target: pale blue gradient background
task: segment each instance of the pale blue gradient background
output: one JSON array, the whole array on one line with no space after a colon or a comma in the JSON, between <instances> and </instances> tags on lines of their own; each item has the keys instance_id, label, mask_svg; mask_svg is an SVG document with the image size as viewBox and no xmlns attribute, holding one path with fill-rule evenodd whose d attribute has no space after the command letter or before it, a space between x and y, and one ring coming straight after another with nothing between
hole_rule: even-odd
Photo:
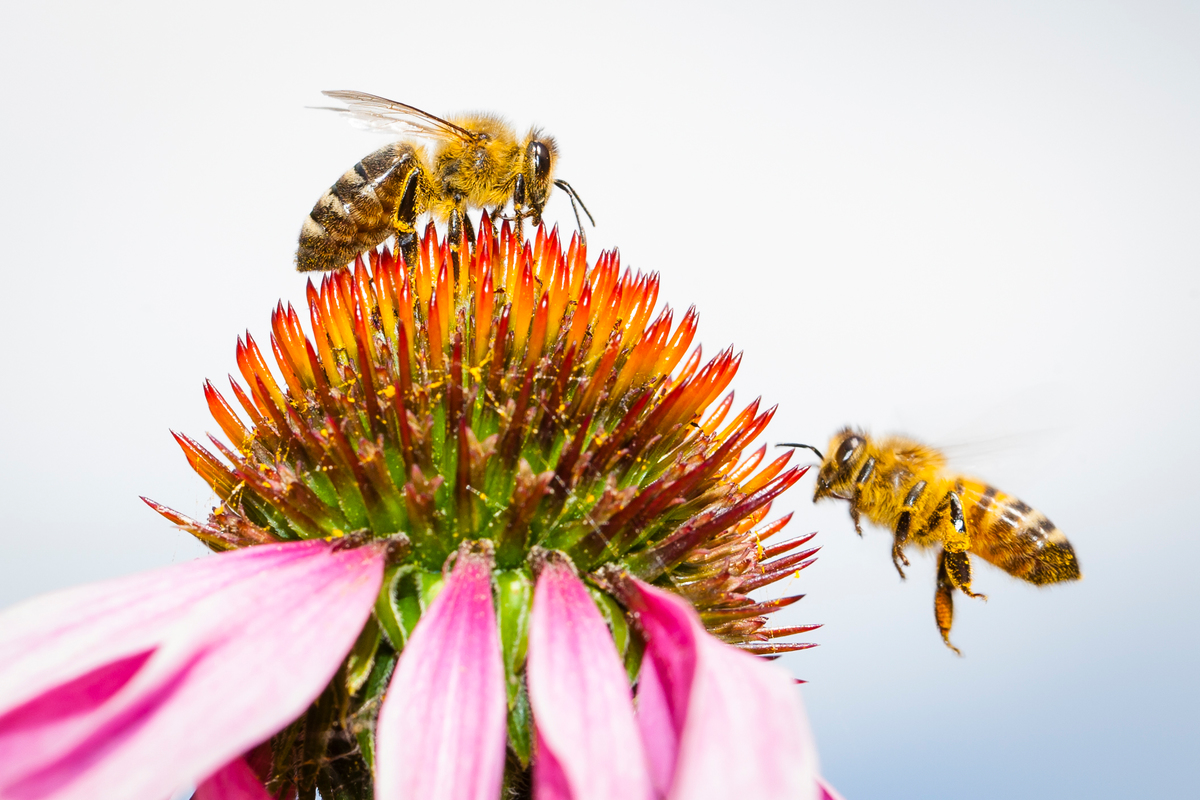
<instances>
[{"instance_id":1,"label":"pale blue gradient background","mask_svg":"<svg viewBox=\"0 0 1200 800\"><path fill-rule=\"evenodd\" d=\"M856 538L842 506L811 508L809 480L775 507L797 510L793 533L820 529L821 561L784 589L809 592L786 621L824 621L818 648L784 660L801 677L826 773L848 798L1195 797L1198 729L1196 414L1200 392L1200 7L1196 3L807 3L646 7L617 5L282 3L8 3L0 13L0 160L4 282L0 295L2 382L0 605L52 589L195 557L202 549L141 505L140 493L201 516L212 500L167 433L211 431L200 383L234 370L234 339L247 325L265 343L269 311L279 296L300 303L305 281L290 270L299 223L325 186L382 140L353 130L330 114L308 110L323 88L361 88L439 112L501 110L522 127L536 121L560 138L562 174L579 189L598 219L593 246L620 246L626 264L663 273L662 297L679 309L698 304L706 353L734 342L747 354L737 383L740 403L760 394L780 407L770 439L823 442L847 421L963 447L964 463L1049 514L1076 544L1087 579L1042 591L980 568L977 585L991 602L958 604L959 660L941 646L931 617L932 561L918 558L905 584L890 566L885 532ZM568 203L558 195L548 216L572 226Z\"/></svg>"}]
</instances>

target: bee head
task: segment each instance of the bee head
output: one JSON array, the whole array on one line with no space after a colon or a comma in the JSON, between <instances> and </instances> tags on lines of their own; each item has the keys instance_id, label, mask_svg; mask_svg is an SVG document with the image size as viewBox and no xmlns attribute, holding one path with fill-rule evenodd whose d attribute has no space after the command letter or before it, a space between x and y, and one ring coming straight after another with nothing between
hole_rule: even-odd
<instances>
[{"instance_id":1,"label":"bee head","mask_svg":"<svg viewBox=\"0 0 1200 800\"><path fill-rule=\"evenodd\" d=\"M845 428L833 437L819 471L814 494L814 501L829 497L849 500L852 496L854 482L861 465L868 456L868 437L864 432Z\"/></svg>"},{"instance_id":2,"label":"bee head","mask_svg":"<svg viewBox=\"0 0 1200 800\"><path fill-rule=\"evenodd\" d=\"M555 140L535 129L530 131L526 139L520 168L515 185L513 199L515 209L528 208L534 225L540 224L543 210L549 195L557 152Z\"/></svg>"}]
</instances>

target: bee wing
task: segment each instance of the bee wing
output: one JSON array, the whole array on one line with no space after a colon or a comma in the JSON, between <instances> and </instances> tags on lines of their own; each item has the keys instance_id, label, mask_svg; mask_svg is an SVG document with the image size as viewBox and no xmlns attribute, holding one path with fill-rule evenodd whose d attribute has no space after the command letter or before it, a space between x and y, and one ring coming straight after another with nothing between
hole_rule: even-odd
<instances>
[{"instance_id":1,"label":"bee wing","mask_svg":"<svg viewBox=\"0 0 1200 800\"><path fill-rule=\"evenodd\" d=\"M327 96L345 103L346 108L328 108L333 111L346 114L352 125L366 130L396 134L407 137L415 136L436 140L457 139L469 142L477 141L477 135L457 125L403 103L356 91L337 90L322 92Z\"/></svg>"}]
</instances>

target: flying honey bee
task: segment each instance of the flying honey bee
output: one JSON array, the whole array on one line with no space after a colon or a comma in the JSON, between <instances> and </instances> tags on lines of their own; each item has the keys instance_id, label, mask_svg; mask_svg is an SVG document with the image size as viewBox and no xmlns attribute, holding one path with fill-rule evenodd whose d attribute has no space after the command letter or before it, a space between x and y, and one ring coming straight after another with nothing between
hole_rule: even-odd
<instances>
[{"instance_id":1,"label":"flying honey bee","mask_svg":"<svg viewBox=\"0 0 1200 800\"><path fill-rule=\"evenodd\" d=\"M872 438L864 432L845 427L832 438L826 457L811 445L787 444L813 450L821 460L813 502L827 498L846 500L857 532L862 535L860 517L894 532L892 560L902 579L909 562L903 551L909 543L925 548L940 548L934 605L936 623L946 645L961 655L949 638L953 617L953 591L957 589L969 597L987 598L973 591L970 553L1028 582L1039 585L1080 579L1080 568L1072 545L1048 518L1021 501L985 483L950 472L940 451L903 437Z\"/></svg>"},{"instance_id":2,"label":"flying honey bee","mask_svg":"<svg viewBox=\"0 0 1200 800\"><path fill-rule=\"evenodd\" d=\"M498 217L511 201L519 239L525 217L538 224L553 185L569 195L582 233L576 200L591 220L591 216L568 182L553 177L557 153L556 140L533 128L522 138L499 116L474 114L443 119L398 102L355 91L325 91L325 95L345 103L346 107L328 109L346 114L355 125L375 131L398 133L405 138L372 152L340 177L321 197L302 226L296 260L299 271L338 269L392 235L409 264L416 260L418 240L415 221L423 212L448 225L449 237L456 254L462 232L473 238L472 227L466 213L468 207L487 209ZM413 143L412 139L424 139L431 148Z\"/></svg>"}]
</instances>

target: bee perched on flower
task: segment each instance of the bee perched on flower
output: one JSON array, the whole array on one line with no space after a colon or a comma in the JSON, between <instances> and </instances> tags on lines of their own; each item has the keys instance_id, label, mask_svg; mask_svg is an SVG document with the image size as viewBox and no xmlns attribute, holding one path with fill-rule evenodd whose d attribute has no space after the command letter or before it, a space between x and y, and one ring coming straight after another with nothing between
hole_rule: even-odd
<instances>
[{"instance_id":1,"label":"bee perched on flower","mask_svg":"<svg viewBox=\"0 0 1200 800\"><path fill-rule=\"evenodd\" d=\"M758 601L749 594L811 564L810 535L774 544L791 515L769 520L771 503L805 472L787 465L791 452L762 467L766 447L751 448L773 415L756 402L737 412L727 388L740 361L729 349L706 361L692 344L698 317L656 310L658 276L622 272L615 252L589 266L584 245L574 238L565 252L553 231L520 245L506 224L497 232L485 214L475 241L461 238L458 264L431 226L412 265L384 249L307 287L311 337L293 308L276 307L270 340L276 372L251 336L238 341L234 406L208 383L208 404L227 442L175 435L188 460L221 501L204 522L146 502L219 554L199 561L31 601L0 616L0 799L166 797L192 782L198 798L566 798L823 797L793 679L761 658L810 646L784 640L815 626L771 627L767 617L800 597Z\"/></svg>"}]
</instances>

